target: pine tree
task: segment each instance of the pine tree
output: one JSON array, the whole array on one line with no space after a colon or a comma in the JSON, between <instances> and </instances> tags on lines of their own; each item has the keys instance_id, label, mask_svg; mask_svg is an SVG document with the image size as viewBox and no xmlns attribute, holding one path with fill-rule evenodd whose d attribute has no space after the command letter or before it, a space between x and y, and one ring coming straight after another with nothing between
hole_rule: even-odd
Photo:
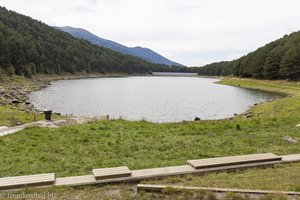
<instances>
[{"instance_id":1,"label":"pine tree","mask_svg":"<svg viewBox=\"0 0 300 200\"><path fill-rule=\"evenodd\" d=\"M281 57L280 53L277 49L273 49L268 56L264 65L264 73L263 73L265 78L268 79L278 79L279 77L279 73Z\"/></svg>"},{"instance_id":2,"label":"pine tree","mask_svg":"<svg viewBox=\"0 0 300 200\"><path fill-rule=\"evenodd\" d=\"M294 46L288 50L283 57L280 67L280 76L283 78L294 79L299 79L300 77L300 47L298 46Z\"/></svg>"}]
</instances>

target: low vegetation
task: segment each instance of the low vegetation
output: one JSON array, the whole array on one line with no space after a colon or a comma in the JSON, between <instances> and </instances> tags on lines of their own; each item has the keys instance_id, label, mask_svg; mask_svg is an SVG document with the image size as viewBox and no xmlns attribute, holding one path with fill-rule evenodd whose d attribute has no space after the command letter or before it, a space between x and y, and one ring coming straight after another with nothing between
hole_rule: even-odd
<instances>
[{"instance_id":1,"label":"low vegetation","mask_svg":"<svg viewBox=\"0 0 300 200\"><path fill-rule=\"evenodd\" d=\"M28 122L37 121L43 119L43 115L35 112L23 111L21 111L15 108L12 108L8 106L0 106L0 126L13 126L18 124L22 124Z\"/></svg>"},{"instance_id":2,"label":"low vegetation","mask_svg":"<svg viewBox=\"0 0 300 200\"><path fill-rule=\"evenodd\" d=\"M272 152L280 155L298 153L300 149L299 143L283 139L287 136L299 141L300 128L295 126L300 122L300 112L299 89L297 83L287 82L268 82L252 80L230 79L224 79L223 84L231 84L285 93L293 96L262 104L252 107L253 117L247 118L243 115L237 116L232 119L190 122L159 124L142 121L135 122L122 120L116 120L96 122L83 125L68 126L55 129L31 127L18 133L0 138L1 168L0 177L50 172L55 172L58 177L73 175L89 174L92 168L108 167L126 165L132 169L178 165L184 164L187 159L194 159L254 153Z\"/></svg>"}]
</instances>

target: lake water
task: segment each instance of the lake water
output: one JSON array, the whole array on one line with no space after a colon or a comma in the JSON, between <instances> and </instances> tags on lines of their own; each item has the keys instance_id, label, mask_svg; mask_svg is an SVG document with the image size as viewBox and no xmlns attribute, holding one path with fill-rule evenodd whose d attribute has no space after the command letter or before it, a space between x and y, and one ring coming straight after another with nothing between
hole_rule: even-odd
<instances>
[{"instance_id":1,"label":"lake water","mask_svg":"<svg viewBox=\"0 0 300 200\"><path fill-rule=\"evenodd\" d=\"M112 118L118 118L120 117L131 120L139 120L144 119L148 121L159 122L176 122L186 120L192 120L196 117L203 119L217 119L230 117L237 113L242 113L255 103L263 102L269 100L280 97L273 94L264 92L217 84L213 83L219 80L217 79L192 77L147 77L100 78L69 80L62 80L54 82L50 86L45 89L38 91L32 93L30 98L35 108L40 110L49 109L64 114L72 114L78 116L87 116L108 115Z\"/></svg>"}]
</instances>

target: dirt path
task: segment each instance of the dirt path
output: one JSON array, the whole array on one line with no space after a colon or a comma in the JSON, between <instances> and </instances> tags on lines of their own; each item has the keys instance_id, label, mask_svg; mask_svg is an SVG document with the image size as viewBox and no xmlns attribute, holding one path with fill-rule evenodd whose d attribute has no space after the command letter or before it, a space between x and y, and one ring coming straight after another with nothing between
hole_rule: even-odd
<instances>
[{"instance_id":1,"label":"dirt path","mask_svg":"<svg viewBox=\"0 0 300 200\"><path fill-rule=\"evenodd\" d=\"M96 117L76 117L63 119L59 120L51 121L45 121L45 120L29 123L24 124L19 126L12 127L0 126L0 137L3 136L15 133L20 131L27 127L35 126L36 127L40 127L57 128L62 126L78 124L83 124L94 121L108 120L109 118L109 116L100 116Z\"/></svg>"}]
</instances>

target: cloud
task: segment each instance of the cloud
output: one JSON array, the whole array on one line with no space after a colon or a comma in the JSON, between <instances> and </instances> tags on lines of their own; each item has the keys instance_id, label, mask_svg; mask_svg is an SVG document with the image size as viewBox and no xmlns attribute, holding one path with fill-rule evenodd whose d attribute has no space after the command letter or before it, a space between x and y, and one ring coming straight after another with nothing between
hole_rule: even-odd
<instances>
[{"instance_id":1,"label":"cloud","mask_svg":"<svg viewBox=\"0 0 300 200\"><path fill-rule=\"evenodd\" d=\"M71 26L85 28L101 37L113 40L129 46L142 46L150 48L169 58L187 65L192 65L236 58L286 34L299 30L300 26L298 20L300 16L299 8L300 4L298 0L226 0L150 0L50 0L0 0L0 5L40 20L50 25L61 26Z\"/></svg>"}]
</instances>

